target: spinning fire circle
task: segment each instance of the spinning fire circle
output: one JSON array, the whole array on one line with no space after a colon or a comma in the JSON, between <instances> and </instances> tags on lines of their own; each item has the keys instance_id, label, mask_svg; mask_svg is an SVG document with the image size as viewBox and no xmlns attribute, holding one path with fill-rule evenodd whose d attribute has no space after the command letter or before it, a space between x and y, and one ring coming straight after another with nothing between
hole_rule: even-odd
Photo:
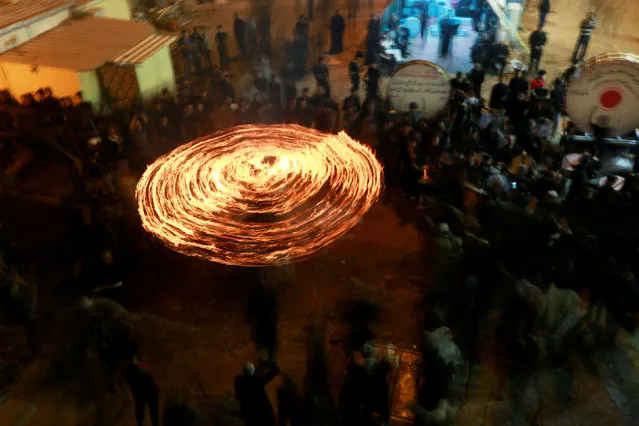
<instances>
[{"instance_id":1,"label":"spinning fire circle","mask_svg":"<svg viewBox=\"0 0 639 426\"><path fill-rule=\"evenodd\" d=\"M329 135L296 125L278 125L272 126L250 125L236 127L186 144L161 157L149 166L137 184L136 196L143 227L175 251L229 265L257 267L304 260L330 244L356 224L379 197L382 187L382 167L369 148L353 140L344 133Z\"/></svg>"}]
</instances>

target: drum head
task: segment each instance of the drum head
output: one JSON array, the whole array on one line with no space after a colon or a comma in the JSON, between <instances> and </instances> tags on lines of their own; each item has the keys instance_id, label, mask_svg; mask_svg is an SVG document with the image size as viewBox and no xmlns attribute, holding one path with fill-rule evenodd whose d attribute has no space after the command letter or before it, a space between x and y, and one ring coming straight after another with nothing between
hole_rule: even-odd
<instances>
[{"instance_id":1,"label":"drum head","mask_svg":"<svg viewBox=\"0 0 639 426\"><path fill-rule=\"evenodd\" d=\"M409 61L399 67L391 77L387 87L387 97L393 108L403 112L410 111L410 103L417 102L419 111L427 118L433 118L440 114L446 107L449 100L451 88L448 75L436 65L426 61Z\"/></svg>"},{"instance_id":2,"label":"drum head","mask_svg":"<svg viewBox=\"0 0 639 426\"><path fill-rule=\"evenodd\" d=\"M591 122L611 129L611 137L623 135L635 129L639 124L639 57L631 54L606 54L591 59L577 68L574 77L570 82L567 89L566 111L571 120L581 131L592 132Z\"/></svg>"}]
</instances>

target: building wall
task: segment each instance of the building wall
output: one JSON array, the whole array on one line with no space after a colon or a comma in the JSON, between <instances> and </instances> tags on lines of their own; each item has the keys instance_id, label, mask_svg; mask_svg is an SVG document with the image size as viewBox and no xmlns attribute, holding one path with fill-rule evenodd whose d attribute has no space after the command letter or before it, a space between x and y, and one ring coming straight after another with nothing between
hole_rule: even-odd
<instances>
[{"instance_id":1,"label":"building wall","mask_svg":"<svg viewBox=\"0 0 639 426\"><path fill-rule=\"evenodd\" d=\"M40 88L47 87L51 87L55 96L59 97L68 96L73 96L77 91L81 90L80 81L75 70L62 69L47 67L38 67L37 70L33 70L31 65L20 64L8 62L0 62L0 89L9 89L14 96L18 97L27 92L34 92Z\"/></svg>"},{"instance_id":2,"label":"building wall","mask_svg":"<svg viewBox=\"0 0 639 426\"><path fill-rule=\"evenodd\" d=\"M94 70L90 71L84 71L76 73L79 79L80 87L83 93L83 97L85 101L90 102L95 112L99 112L102 104L102 90L97 71Z\"/></svg>"},{"instance_id":3,"label":"building wall","mask_svg":"<svg viewBox=\"0 0 639 426\"><path fill-rule=\"evenodd\" d=\"M3 35L0 35L0 54L8 50L18 46L26 42L30 39L28 28L27 26L23 26L18 28Z\"/></svg>"},{"instance_id":4,"label":"building wall","mask_svg":"<svg viewBox=\"0 0 639 426\"><path fill-rule=\"evenodd\" d=\"M0 29L0 53L18 46L56 27L62 22L70 17L70 10L69 8L52 13L44 14L39 17L18 23L6 28Z\"/></svg>"},{"instance_id":5,"label":"building wall","mask_svg":"<svg viewBox=\"0 0 639 426\"><path fill-rule=\"evenodd\" d=\"M128 20L132 19L131 9L128 0L94 0L80 7L79 10L83 11L87 11L91 9L100 9L95 15L101 17Z\"/></svg>"},{"instance_id":6,"label":"building wall","mask_svg":"<svg viewBox=\"0 0 639 426\"><path fill-rule=\"evenodd\" d=\"M170 46L165 46L142 64L136 67L137 78L141 96L145 101L160 93L162 89L166 88L173 92L175 91L175 77L171 55Z\"/></svg>"}]
</instances>

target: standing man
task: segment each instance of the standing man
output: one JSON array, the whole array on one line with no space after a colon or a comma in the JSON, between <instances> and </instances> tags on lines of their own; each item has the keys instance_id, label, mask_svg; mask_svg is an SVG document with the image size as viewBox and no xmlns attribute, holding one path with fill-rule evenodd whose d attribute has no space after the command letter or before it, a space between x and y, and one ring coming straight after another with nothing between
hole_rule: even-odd
<instances>
[{"instance_id":1,"label":"standing man","mask_svg":"<svg viewBox=\"0 0 639 426\"><path fill-rule=\"evenodd\" d=\"M429 4L427 1L423 6L422 10L420 14L420 33L422 38L422 42L425 43L427 39L428 32L429 18Z\"/></svg>"},{"instance_id":2,"label":"standing man","mask_svg":"<svg viewBox=\"0 0 639 426\"><path fill-rule=\"evenodd\" d=\"M240 407L241 418L246 426L276 426L275 414L266 391L266 385L279 374L279 369L274 363L264 362L264 374L256 374L255 367L252 363L247 363L244 368L242 375L238 375L235 379L235 395Z\"/></svg>"},{"instance_id":3,"label":"standing man","mask_svg":"<svg viewBox=\"0 0 639 426\"><path fill-rule=\"evenodd\" d=\"M339 10L336 10L334 15L331 18L330 31L331 29L331 45L330 54L335 54L342 53L343 49L343 37L345 30L345 22L344 17L340 14Z\"/></svg>"},{"instance_id":4,"label":"standing man","mask_svg":"<svg viewBox=\"0 0 639 426\"><path fill-rule=\"evenodd\" d=\"M218 52L220 59L220 68L224 71L229 71L229 63L228 48L227 44L228 34L222 30L222 25L217 25L217 32L215 36L215 40L217 45Z\"/></svg>"},{"instance_id":5,"label":"standing man","mask_svg":"<svg viewBox=\"0 0 639 426\"><path fill-rule=\"evenodd\" d=\"M307 0L308 4L308 11L307 16L309 21L313 21L313 15L315 7L315 3L314 0Z\"/></svg>"},{"instance_id":6,"label":"standing man","mask_svg":"<svg viewBox=\"0 0 639 426\"><path fill-rule=\"evenodd\" d=\"M493 86L489 102L489 108L496 111L501 110L506 110L508 103L509 88L503 81L503 76L500 76L498 83Z\"/></svg>"},{"instance_id":7,"label":"standing man","mask_svg":"<svg viewBox=\"0 0 639 426\"><path fill-rule=\"evenodd\" d=\"M453 10L449 10L448 12L439 23L440 29L440 57L445 57L449 55L450 48L453 38L456 33L458 26L453 20L454 12Z\"/></svg>"},{"instance_id":8,"label":"standing man","mask_svg":"<svg viewBox=\"0 0 639 426\"><path fill-rule=\"evenodd\" d=\"M527 95L529 87L528 81L522 76L522 69L515 69L514 74L510 81L508 86L509 100L511 102L523 96Z\"/></svg>"},{"instance_id":9,"label":"standing man","mask_svg":"<svg viewBox=\"0 0 639 426\"><path fill-rule=\"evenodd\" d=\"M554 83L554 88L551 93L551 97L553 108L553 128L552 135L556 134L557 131L561 122L561 118L565 103L566 97L566 85L564 80L562 77L558 77Z\"/></svg>"},{"instance_id":10,"label":"standing man","mask_svg":"<svg viewBox=\"0 0 639 426\"><path fill-rule=\"evenodd\" d=\"M195 54L195 50L191 39L187 33L187 31L183 29L181 32L181 36L177 43L179 47L183 62L183 76L185 80L190 80L191 76L191 71L193 64L193 59Z\"/></svg>"},{"instance_id":11,"label":"standing man","mask_svg":"<svg viewBox=\"0 0 639 426\"><path fill-rule=\"evenodd\" d=\"M537 71L539 67L540 62L543 51L543 48L547 42L547 36L545 32L540 25L538 29L532 32L529 38L530 50L530 60L529 69L532 71Z\"/></svg>"},{"instance_id":12,"label":"standing man","mask_svg":"<svg viewBox=\"0 0 639 426\"><path fill-rule=\"evenodd\" d=\"M379 81L381 74L375 63L371 63L368 68L366 77L367 89L367 99L372 100L377 100L378 96L379 85Z\"/></svg>"},{"instance_id":13,"label":"standing man","mask_svg":"<svg viewBox=\"0 0 639 426\"><path fill-rule=\"evenodd\" d=\"M245 34L246 22L241 19L239 12L236 12L234 16L235 16L234 25L234 36L242 57L246 57L246 45Z\"/></svg>"},{"instance_id":14,"label":"standing man","mask_svg":"<svg viewBox=\"0 0 639 426\"><path fill-rule=\"evenodd\" d=\"M473 87L474 94L478 99L481 98L481 91L482 85L485 79L485 72L482 67L480 62L476 62L473 68L468 75L468 79L471 83Z\"/></svg>"},{"instance_id":15,"label":"standing man","mask_svg":"<svg viewBox=\"0 0 639 426\"><path fill-rule=\"evenodd\" d=\"M543 27L545 24L547 15L550 11L550 0L540 0L539 6L538 11L539 9L539 28Z\"/></svg>"},{"instance_id":16,"label":"standing man","mask_svg":"<svg viewBox=\"0 0 639 426\"><path fill-rule=\"evenodd\" d=\"M136 419L138 426L142 426L144 422L146 407L148 406L149 410L149 414L152 426L159 426L159 388L149 373L149 369L147 365L140 362L135 358L125 366L123 370L123 376L129 388L134 401Z\"/></svg>"},{"instance_id":17,"label":"standing man","mask_svg":"<svg viewBox=\"0 0 639 426\"><path fill-rule=\"evenodd\" d=\"M349 64L349 75L351 80L352 86L351 90L359 92L360 82L360 76L359 74L360 70L359 66L361 61L362 56L363 56L361 52L357 52L355 56Z\"/></svg>"},{"instance_id":18,"label":"standing man","mask_svg":"<svg viewBox=\"0 0 639 426\"><path fill-rule=\"evenodd\" d=\"M318 63L312 70L314 76L316 80L316 86L323 88L325 94L330 98L329 72L328 66L324 63L324 58L320 56L318 59Z\"/></svg>"},{"instance_id":19,"label":"standing man","mask_svg":"<svg viewBox=\"0 0 639 426\"><path fill-rule=\"evenodd\" d=\"M470 8L471 16L473 23L473 28L475 32L479 33L481 32L480 25L482 20L482 16L484 5L484 0L472 0L470 3Z\"/></svg>"},{"instance_id":20,"label":"standing man","mask_svg":"<svg viewBox=\"0 0 639 426\"><path fill-rule=\"evenodd\" d=\"M365 64L368 65L374 61L375 57L375 52L379 43L381 36L381 23L377 15L372 14L368 25L367 38L366 45L367 43L366 59Z\"/></svg>"},{"instance_id":21,"label":"standing man","mask_svg":"<svg viewBox=\"0 0 639 426\"><path fill-rule=\"evenodd\" d=\"M596 22L594 13L589 13L585 19L581 22L580 27L580 34L573 52L572 59L573 64L579 62L583 61L584 57L585 57L590 40L593 31L596 26Z\"/></svg>"},{"instance_id":22,"label":"standing man","mask_svg":"<svg viewBox=\"0 0 639 426\"><path fill-rule=\"evenodd\" d=\"M206 34L202 31L200 27L194 27L191 37L194 42L197 53L200 57L205 59L209 72L213 70L213 66L210 53L210 49L208 41Z\"/></svg>"}]
</instances>

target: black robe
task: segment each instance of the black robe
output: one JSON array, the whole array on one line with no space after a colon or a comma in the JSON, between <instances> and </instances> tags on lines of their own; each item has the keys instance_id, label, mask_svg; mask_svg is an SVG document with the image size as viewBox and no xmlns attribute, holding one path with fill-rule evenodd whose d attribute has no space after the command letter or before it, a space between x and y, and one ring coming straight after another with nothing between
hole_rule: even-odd
<instances>
[{"instance_id":1,"label":"black robe","mask_svg":"<svg viewBox=\"0 0 639 426\"><path fill-rule=\"evenodd\" d=\"M335 54L342 53L343 49L343 36L345 29L345 21L343 16L335 14L337 15L332 16L331 21L330 27L331 31L331 46L330 53Z\"/></svg>"}]
</instances>

